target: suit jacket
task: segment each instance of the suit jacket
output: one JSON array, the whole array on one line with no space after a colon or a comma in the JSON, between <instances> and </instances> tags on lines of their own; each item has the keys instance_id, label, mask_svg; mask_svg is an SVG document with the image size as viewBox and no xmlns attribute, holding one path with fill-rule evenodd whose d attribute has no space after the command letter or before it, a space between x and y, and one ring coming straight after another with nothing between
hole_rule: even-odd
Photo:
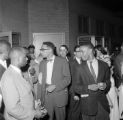
<instances>
[{"instance_id":1,"label":"suit jacket","mask_svg":"<svg viewBox=\"0 0 123 120\"><path fill-rule=\"evenodd\" d=\"M56 89L51 93L48 94L52 94L54 98L54 101L58 107L61 107L66 105L67 103L68 97L68 93L67 88L70 83L71 79L70 78L70 74L68 62L63 58L55 56L53 67L53 71L51 80L53 85L56 85ZM42 85L41 100L43 103L44 99L44 96L46 92L45 93L46 85L46 81L47 63L44 59L41 63L39 68L39 72L43 73L42 74Z\"/></svg>"},{"instance_id":2,"label":"suit jacket","mask_svg":"<svg viewBox=\"0 0 123 120\"><path fill-rule=\"evenodd\" d=\"M1 82L1 78L6 69L0 64L0 80ZM1 106L0 109L0 113L2 113L3 115L4 111L4 106L3 99L1 102L0 100L1 104L0 102ZM1 92L1 88L0 90L0 94L3 94Z\"/></svg>"},{"instance_id":3,"label":"suit jacket","mask_svg":"<svg viewBox=\"0 0 123 120\"><path fill-rule=\"evenodd\" d=\"M74 88L76 82L76 78L75 74L76 68L80 66L80 65L76 59L73 59L69 61L70 68L71 78L70 90L70 94L71 94L73 98L75 95L79 95L75 93Z\"/></svg>"},{"instance_id":4,"label":"suit jacket","mask_svg":"<svg viewBox=\"0 0 123 120\"><path fill-rule=\"evenodd\" d=\"M94 79L92 75L86 62L83 62L80 67L79 66L76 70L76 84L74 88L75 92L81 95L83 95L83 97L81 97L81 105L82 113L88 115L96 115L98 108L98 101L108 113L109 112L110 112L108 101L106 95L106 94L110 88L110 70L107 64L108 63L106 63L102 61L98 60L98 70L97 83ZM103 82L106 83L106 89L104 90L92 91L88 89L88 85L99 83L99 82ZM84 96L85 94L85 98ZM86 96L87 95L89 96Z\"/></svg>"},{"instance_id":5,"label":"suit jacket","mask_svg":"<svg viewBox=\"0 0 123 120\"><path fill-rule=\"evenodd\" d=\"M6 69L0 64L0 81L1 79L1 78Z\"/></svg>"},{"instance_id":6,"label":"suit jacket","mask_svg":"<svg viewBox=\"0 0 123 120\"><path fill-rule=\"evenodd\" d=\"M16 71L10 66L9 67L4 73L1 79L1 88L3 96L3 98L5 106L5 119L8 120L18 120L22 119L23 120L33 120L34 116L34 104L33 97L30 84Z\"/></svg>"},{"instance_id":7,"label":"suit jacket","mask_svg":"<svg viewBox=\"0 0 123 120\"><path fill-rule=\"evenodd\" d=\"M123 79L121 75L121 64L123 61L123 53L121 53L115 58L114 65L114 74L115 80L115 84L118 88L120 85L122 81L123 83Z\"/></svg>"}]
</instances>

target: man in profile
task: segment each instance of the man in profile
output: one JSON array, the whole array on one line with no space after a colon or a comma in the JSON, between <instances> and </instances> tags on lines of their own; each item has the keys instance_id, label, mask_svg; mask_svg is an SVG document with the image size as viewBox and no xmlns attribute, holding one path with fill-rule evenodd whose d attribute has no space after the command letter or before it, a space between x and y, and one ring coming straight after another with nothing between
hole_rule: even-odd
<instances>
[{"instance_id":1,"label":"man in profile","mask_svg":"<svg viewBox=\"0 0 123 120\"><path fill-rule=\"evenodd\" d=\"M80 66L81 64L81 57L80 46L78 45L76 45L74 49L74 57L73 59L69 61L70 66L71 78L72 81L70 87L70 91L69 89L70 93L70 97L69 95L70 102L68 108L68 116L67 120L82 120L81 110L80 101L80 96L74 92L74 88L76 81L75 74L76 68Z\"/></svg>"},{"instance_id":2,"label":"man in profile","mask_svg":"<svg viewBox=\"0 0 123 120\"><path fill-rule=\"evenodd\" d=\"M54 120L54 114L55 112L56 120L65 120L66 115L65 108L67 104L68 96L68 92L67 88L70 83L71 79L70 78L70 74L69 67L68 63L66 59L61 57L55 56L54 51L55 47L53 43L49 42L45 42L42 44L41 51L42 57L46 59L44 60L40 63L39 72L41 75L42 73L42 94L43 92L42 98L42 102L44 99L44 103L49 115L49 120Z\"/></svg>"},{"instance_id":3,"label":"man in profile","mask_svg":"<svg viewBox=\"0 0 123 120\"><path fill-rule=\"evenodd\" d=\"M121 46L121 51L116 57L114 61L114 74L116 87L117 87L118 89L121 84L122 82L123 84L123 78L121 74L121 66L123 63L123 42Z\"/></svg>"},{"instance_id":4,"label":"man in profile","mask_svg":"<svg viewBox=\"0 0 123 120\"><path fill-rule=\"evenodd\" d=\"M81 96L81 100L80 98L81 104L81 108L82 116L83 120L109 120L109 117L110 109L108 101L106 95L110 88L111 83L110 82L110 70L107 63L104 62L100 60L97 60L94 55L94 46L90 43L85 43L80 46L80 49L83 62L82 63L79 67L76 68L75 74L76 82L74 87L74 91Z\"/></svg>"},{"instance_id":5,"label":"man in profile","mask_svg":"<svg viewBox=\"0 0 123 120\"><path fill-rule=\"evenodd\" d=\"M20 69L20 68L26 64L26 53L24 49L20 47L16 47L18 48L12 48L12 50L10 52L10 57L11 63L7 70L4 73L1 79L1 88L4 102L5 106L5 119L8 120L33 120L33 118L39 118L44 116L40 109L34 109L34 101L33 92L31 88L31 86L28 81L27 81L23 78L22 73Z\"/></svg>"},{"instance_id":6,"label":"man in profile","mask_svg":"<svg viewBox=\"0 0 123 120\"><path fill-rule=\"evenodd\" d=\"M8 56L10 49L11 46L10 43L4 40L0 40L0 80L1 82L1 78L3 74L7 68L7 64L6 61L8 58ZM1 118L0 119L2 119L4 111L4 104L2 100L1 89L0 90L0 116Z\"/></svg>"}]
</instances>

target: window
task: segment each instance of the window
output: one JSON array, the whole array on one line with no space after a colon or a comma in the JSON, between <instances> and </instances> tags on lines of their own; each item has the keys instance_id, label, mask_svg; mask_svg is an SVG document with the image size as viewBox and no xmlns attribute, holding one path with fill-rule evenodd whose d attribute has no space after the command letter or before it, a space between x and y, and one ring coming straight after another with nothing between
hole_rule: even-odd
<instances>
[{"instance_id":1,"label":"window","mask_svg":"<svg viewBox=\"0 0 123 120\"><path fill-rule=\"evenodd\" d=\"M109 35L112 37L116 36L115 35L115 28L114 24L109 24Z\"/></svg>"},{"instance_id":2,"label":"window","mask_svg":"<svg viewBox=\"0 0 123 120\"><path fill-rule=\"evenodd\" d=\"M79 15L79 23L78 21L79 25L78 28L79 26L79 33L82 34L89 34L89 18L90 17L86 16L81 15L80 17Z\"/></svg>"},{"instance_id":3,"label":"window","mask_svg":"<svg viewBox=\"0 0 123 120\"><path fill-rule=\"evenodd\" d=\"M104 22L99 20L96 20L96 35L101 36L105 35L104 34Z\"/></svg>"}]
</instances>

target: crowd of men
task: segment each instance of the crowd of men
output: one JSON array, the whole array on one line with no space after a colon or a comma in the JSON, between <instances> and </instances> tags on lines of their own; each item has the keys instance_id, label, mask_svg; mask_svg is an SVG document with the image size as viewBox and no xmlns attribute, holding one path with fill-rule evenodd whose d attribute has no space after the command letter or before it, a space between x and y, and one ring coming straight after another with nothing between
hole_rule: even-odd
<instances>
[{"instance_id":1,"label":"crowd of men","mask_svg":"<svg viewBox=\"0 0 123 120\"><path fill-rule=\"evenodd\" d=\"M0 99L1 103L0 120L32 120L36 119L59 120L111 120L110 115L111 107L115 107L111 103L108 93L111 87L111 73L110 66L105 61L98 59L95 55L95 49L92 43L84 43L81 45L76 45L74 49L74 57L67 56L69 52L67 45L61 45L59 49L59 55L56 55L56 46L51 42L43 42L40 49L40 55L36 58L34 54L35 47L31 45L27 48L19 47L15 47L11 48L11 46L8 42L4 40L0 40ZM119 73L122 78L121 70L119 72L116 68L115 73ZM119 70L121 67L120 63ZM121 80L119 84L120 85L122 80ZM117 77L119 75L114 75Z\"/></svg>"}]
</instances>

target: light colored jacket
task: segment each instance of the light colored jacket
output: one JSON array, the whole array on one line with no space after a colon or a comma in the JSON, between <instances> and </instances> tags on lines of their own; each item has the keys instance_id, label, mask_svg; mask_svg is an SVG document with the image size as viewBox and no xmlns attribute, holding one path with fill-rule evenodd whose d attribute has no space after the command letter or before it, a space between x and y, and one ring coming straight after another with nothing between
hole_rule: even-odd
<instances>
[{"instance_id":1,"label":"light colored jacket","mask_svg":"<svg viewBox=\"0 0 123 120\"><path fill-rule=\"evenodd\" d=\"M16 71L10 66L9 67L4 73L1 79L1 86L3 97L4 102L5 106L5 119L8 120L33 120L34 116L34 101L32 92L30 84L23 78L21 74L20 74Z\"/></svg>"}]
</instances>

